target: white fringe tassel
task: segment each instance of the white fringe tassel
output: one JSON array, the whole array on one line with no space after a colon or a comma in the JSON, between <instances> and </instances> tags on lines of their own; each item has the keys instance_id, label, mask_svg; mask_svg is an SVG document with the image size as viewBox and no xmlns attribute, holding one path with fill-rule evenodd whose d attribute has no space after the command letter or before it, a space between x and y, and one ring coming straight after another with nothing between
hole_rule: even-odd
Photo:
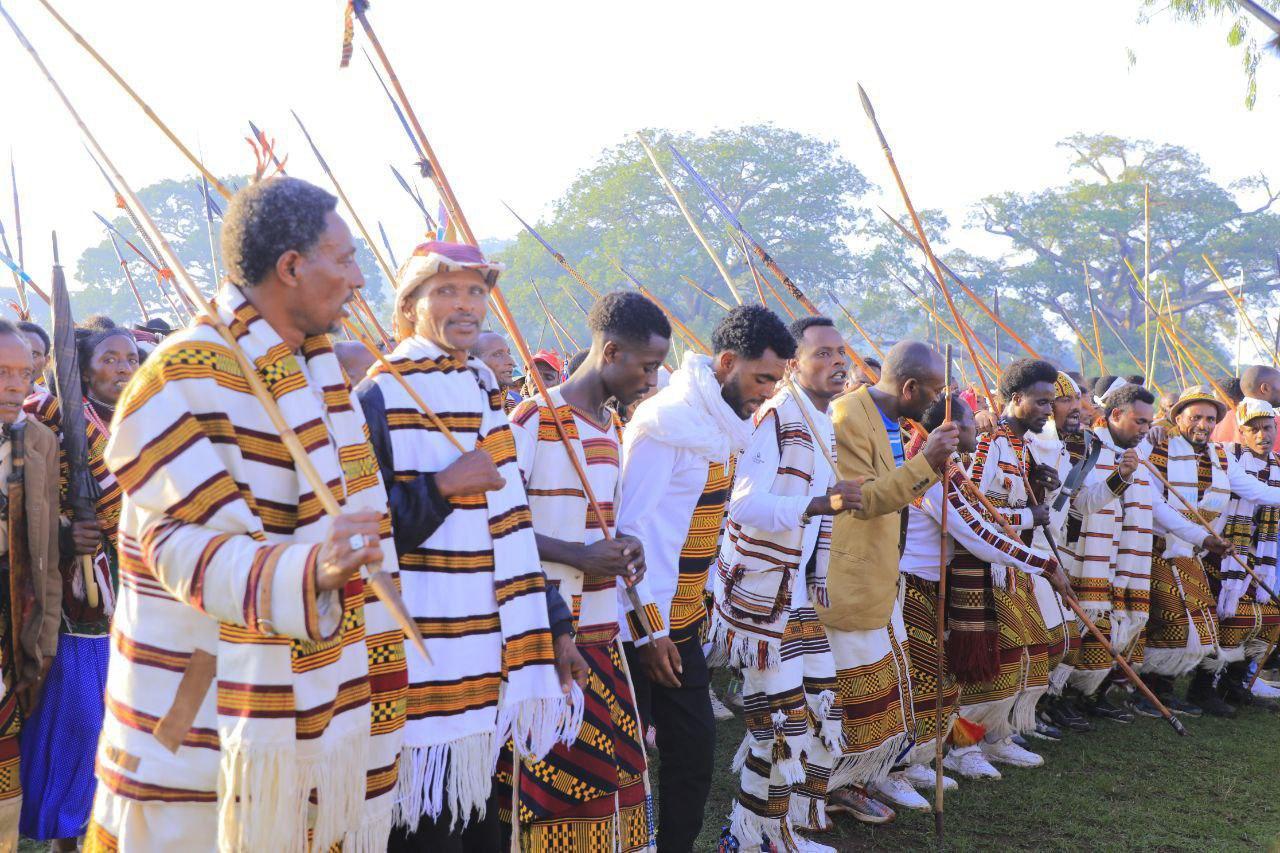
<instances>
[{"instance_id":1,"label":"white fringe tassel","mask_svg":"<svg viewBox=\"0 0 1280 853\"><path fill-rule=\"evenodd\" d=\"M434 819L439 817L447 800L452 819L451 828L468 823L473 813L483 819L496 762L493 733L483 732L446 743L422 747L406 747L402 750L395 800L394 823L399 826L416 827L424 815Z\"/></svg>"},{"instance_id":2,"label":"white fringe tassel","mask_svg":"<svg viewBox=\"0 0 1280 853\"><path fill-rule=\"evenodd\" d=\"M886 778L900 756L911 741L910 736L904 732L895 735L876 747L858 754L838 756L832 772L828 790L834 790L851 784L864 785Z\"/></svg>"}]
</instances>

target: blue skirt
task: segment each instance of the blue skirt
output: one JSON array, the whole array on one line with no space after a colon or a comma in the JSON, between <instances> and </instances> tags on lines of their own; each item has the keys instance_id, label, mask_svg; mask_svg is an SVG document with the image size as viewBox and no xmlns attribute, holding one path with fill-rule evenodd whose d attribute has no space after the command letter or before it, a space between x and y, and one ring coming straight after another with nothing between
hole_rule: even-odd
<instances>
[{"instance_id":1,"label":"blue skirt","mask_svg":"<svg viewBox=\"0 0 1280 853\"><path fill-rule=\"evenodd\" d=\"M105 712L104 700L110 641L108 635L90 637L62 634L38 707L24 724L20 736L23 801L20 822L21 835L40 840L82 836L89 822L96 783L93 767Z\"/></svg>"}]
</instances>

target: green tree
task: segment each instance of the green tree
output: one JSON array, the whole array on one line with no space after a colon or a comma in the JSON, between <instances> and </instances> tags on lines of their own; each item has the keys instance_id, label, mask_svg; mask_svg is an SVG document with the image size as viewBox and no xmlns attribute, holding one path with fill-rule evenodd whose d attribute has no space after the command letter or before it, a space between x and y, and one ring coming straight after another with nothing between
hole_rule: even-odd
<instances>
[{"instance_id":1,"label":"green tree","mask_svg":"<svg viewBox=\"0 0 1280 853\"><path fill-rule=\"evenodd\" d=\"M715 131L704 136L656 131L644 132L745 299L757 300L755 283L719 214L675 163L666 146L672 143L725 198L727 205L814 302L826 306L824 287L849 293L865 275L847 238L868 223L869 212L857 202L871 187L860 171L840 155L835 144L767 124ZM604 151L596 164L581 174L552 206L551 215L535 228L600 292L631 287L611 264L615 259L706 340L723 310L680 279L683 274L727 303L734 304L729 290L691 231L636 140L632 139ZM509 267L503 287L531 344L556 345L550 328L530 286L534 281L550 310L582 347L587 341L583 313L569 293L586 309L592 300L526 232L500 255Z\"/></svg>"},{"instance_id":2,"label":"green tree","mask_svg":"<svg viewBox=\"0 0 1280 853\"><path fill-rule=\"evenodd\" d=\"M199 178L169 179L144 187L137 195L169 242L184 267L207 295L213 292L215 278L204 199ZM141 322L142 315L110 242L105 236L102 242L85 250L75 264L75 277L84 287L73 293L73 308L77 318L103 312L119 322ZM164 317L177 325L181 324L161 291L162 286L177 303L172 282L160 285L153 271L117 236L117 242L132 274L140 296L151 315ZM374 305L382 305L388 291L384 277L367 245L357 237L357 261L366 279L365 296ZM112 224L145 252L147 247L122 211L110 219ZM218 254L218 271L222 271L219 243L221 220L216 214L213 223L213 245ZM246 176L223 179L228 186L243 186L249 181ZM227 203L213 192L214 205L224 210Z\"/></svg>"},{"instance_id":3,"label":"green tree","mask_svg":"<svg viewBox=\"0 0 1280 853\"><path fill-rule=\"evenodd\" d=\"M1280 195L1262 174L1225 188L1212 180L1199 157L1183 147L1104 135L1076 134L1060 144L1071 153L1070 171L1076 176L1064 185L1029 193L1007 192L988 196L974 209L969 224L1008 241L1009 252L996 259L971 258L979 288L998 283L1007 313L1019 319L1013 328L1032 329L1074 321L1091 340L1082 264L1094 282L1096 310L1107 318L1100 323L1109 370L1128 373L1136 369L1107 327L1109 323L1120 329L1136 352L1141 352L1145 311L1125 258L1141 276L1144 264L1143 187L1151 186L1151 301L1163 300L1167 288L1171 310L1186 337L1213 348L1222 341L1217 331L1234 325L1237 312L1202 259L1205 253L1229 279L1244 271L1246 295L1253 295L1254 305L1271 305L1280 281L1275 245L1280 238L1280 219L1272 209ZM1258 197L1257 205L1245 208L1237 201L1238 192Z\"/></svg>"},{"instance_id":4,"label":"green tree","mask_svg":"<svg viewBox=\"0 0 1280 853\"><path fill-rule=\"evenodd\" d=\"M1237 0L1141 0L1140 21L1147 22L1155 15L1166 11L1176 19L1199 25L1210 19L1217 21L1224 18L1229 25L1226 31L1226 44L1242 49L1242 62L1246 80L1245 104L1250 110L1255 106L1257 94L1257 70L1263 51L1256 34L1262 32L1260 23L1240 6ZM1280 11L1280 0L1255 0L1262 6L1274 12ZM1275 39L1277 34L1269 33L1267 39Z\"/></svg>"}]
</instances>

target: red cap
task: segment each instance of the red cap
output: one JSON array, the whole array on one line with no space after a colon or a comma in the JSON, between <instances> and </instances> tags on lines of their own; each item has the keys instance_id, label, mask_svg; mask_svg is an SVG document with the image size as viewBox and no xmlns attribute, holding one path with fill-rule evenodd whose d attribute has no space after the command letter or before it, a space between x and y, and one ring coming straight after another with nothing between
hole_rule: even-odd
<instances>
[{"instance_id":1,"label":"red cap","mask_svg":"<svg viewBox=\"0 0 1280 853\"><path fill-rule=\"evenodd\" d=\"M540 350L534 354L533 359L535 362L542 361L559 373L563 373L563 362L556 352L549 350Z\"/></svg>"}]
</instances>

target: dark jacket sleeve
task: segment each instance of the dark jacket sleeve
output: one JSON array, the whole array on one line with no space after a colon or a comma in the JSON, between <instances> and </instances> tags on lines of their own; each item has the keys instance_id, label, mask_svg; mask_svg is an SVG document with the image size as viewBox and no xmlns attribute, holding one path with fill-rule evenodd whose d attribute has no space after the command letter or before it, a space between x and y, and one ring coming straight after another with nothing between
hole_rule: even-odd
<instances>
[{"instance_id":1,"label":"dark jacket sleeve","mask_svg":"<svg viewBox=\"0 0 1280 853\"><path fill-rule=\"evenodd\" d=\"M438 490L433 473L424 473L407 482L396 482L395 471L385 401L380 388L373 381L366 379L356 388L356 395L361 405L369 430L372 445L389 499L394 539L398 556L402 555L421 544L442 525L452 508Z\"/></svg>"},{"instance_id":2,"label":"dark jacket sleeve","mask_svg":"<svg viewBox=\"0 0 1280 853\"><path fill-rule=\"evenodd\" d=\"M545 588L550 629L554 639L567 634L572 634L572 614L570 609L559 592L557 586L549 585Z\"/></svg>"}]
</instances>

